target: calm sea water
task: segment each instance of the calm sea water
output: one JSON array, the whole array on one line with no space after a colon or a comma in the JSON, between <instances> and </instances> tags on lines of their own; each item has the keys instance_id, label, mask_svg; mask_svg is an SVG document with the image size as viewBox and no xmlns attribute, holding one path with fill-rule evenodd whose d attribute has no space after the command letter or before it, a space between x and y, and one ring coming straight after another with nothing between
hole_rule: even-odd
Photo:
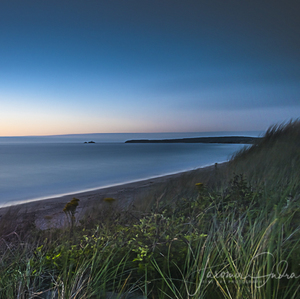
<instances>
[{"instance_id":1,"label":"calm sea water","mask_svg":"<svg viewBox=\"0 0 300 299\"><path fill-rule=\"evenodd\" d=\"M216 133L205 134L201 133L171 134L101 134L37 137L0 137L0 206L32 200L36 200L54 196L134 181L192 169L228 160L233 153L243 147L243 145L217 144L125 144L124 141L128 139L145 138L172 138L202 136L234 135L230 133ZM258 136L257 132L234 133L237 135ZM95 140L96 144L84 144L84 141Z\"/></svg>"}]
</instances>

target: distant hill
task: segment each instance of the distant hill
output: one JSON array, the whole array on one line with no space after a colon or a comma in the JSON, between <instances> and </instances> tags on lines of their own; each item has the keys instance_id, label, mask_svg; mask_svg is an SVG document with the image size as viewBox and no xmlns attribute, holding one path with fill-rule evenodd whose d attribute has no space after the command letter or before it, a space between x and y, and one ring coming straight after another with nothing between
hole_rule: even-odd
<instances>
[{"instance_id":1,"label":"distant hill","mask_svg":"<svg viewBox=\"0 0 300 299\"><path fill-rule=\"evenodd\" d=\"M222 136L220 137L203 137L189 138L171 139L151 140L147 139L133 140L128 140L124 143L219 143L240 144L253 144L261 138L256 137L234 136Z\"/></svg>"}]
</instances>

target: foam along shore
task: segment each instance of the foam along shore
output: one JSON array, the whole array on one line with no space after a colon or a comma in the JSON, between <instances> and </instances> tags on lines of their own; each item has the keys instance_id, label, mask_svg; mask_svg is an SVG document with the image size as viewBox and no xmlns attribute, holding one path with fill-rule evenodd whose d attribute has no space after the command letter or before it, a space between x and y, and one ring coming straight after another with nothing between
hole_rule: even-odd
<instances>
[{"instance_id":1,"label":"foam along shore","mask_svg":"<svg viewBox=\"0 0 300 299\"><path fill-rule=\"evenodd\" d=\"M103 198L110 197L116 199L118 206L125 209L133 205L139 206L144 204L143 201L148 200L151 196L153 197L163 193L167 185L176 181L181 182L185 179L185 181L194 182L205 179L214 174L216 167L214 165L210 166L163 176L138 181L110 187L99 188L95 190L65 195L63 196L28 202L0 208L0 219L9 213L16 219L16 225L21 225L29 221L33 222L35 226L41 229L46 229L52 227L60 227L66 224L66 217L63 211L64 206L74 197L79 199L79 205L77 209L77 218L79 219L92 208L104 204ZM218 168L225 167L227 162L218 164Z\"/></svg>"},{"instance_id":2,"label":"foam along shore","mask_svg":"<svg viewBox=\"0 0 300 299\"><path fill-rule=\"evenodd\" d=\"M146 139L128 140L124 142L126 143L216 143L237 144L253 144L259 140L261 138L257 137L237 136L222 136L220 137L201 137L191 138L169 139Z\"/></svg>"}]
</instances>

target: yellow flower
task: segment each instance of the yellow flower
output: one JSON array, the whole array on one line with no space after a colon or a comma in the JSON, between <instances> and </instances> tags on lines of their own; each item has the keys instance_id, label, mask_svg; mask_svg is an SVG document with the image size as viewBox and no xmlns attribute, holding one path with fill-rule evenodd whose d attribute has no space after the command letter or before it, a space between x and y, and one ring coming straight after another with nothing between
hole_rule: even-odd
<instances>
[{"instance_id":1,"label":"yellow flower","mask_svg":"<svg viewBox=\"0 0 300 299\"><path fill-rule=\"evenodd\" d=\"M116 201L114 200L116 199L112 198L108 197L110 198L104 198L105 203L106 202L110 202L109 203Z\"/></svg>"},{"instance_id":2,"label":"yellow flower","mask_svg":"<svg viewBox=\"0 0 300 299\"><path fill-rule=\"evenodd\" d=\"M203 185L203 183L196 183L195 186L200 187L204 186Z\"/></svg>"},{"instance_id":3,"label":"yellow flower","mask_svg":"<svg viewBox=\"0 0 300 299\"><path fill-rule=\"evenodd\" d=\"M74 197L71 201L66 204L63 210L66 213L71 213L73 216L75 213L76 208L78 205L79 199L75 198Z\"/></svg>"},{"instance_id":4,"label":"yellow flower","mask_svg":"<svg viewBox=\"0 0 300 299\"><path fill-rule=\"evenodd\" d=\"M203 190L204 186L204 184L202 183L196 183L195 185L199 192Z\"/></svg>"}]
</instances>

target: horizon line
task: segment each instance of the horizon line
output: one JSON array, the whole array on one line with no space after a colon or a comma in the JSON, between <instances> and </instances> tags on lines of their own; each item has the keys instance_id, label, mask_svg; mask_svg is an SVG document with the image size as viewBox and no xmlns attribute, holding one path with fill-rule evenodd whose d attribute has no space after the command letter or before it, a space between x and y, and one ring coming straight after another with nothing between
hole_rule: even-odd
<instances>
[{"instance_id":1,"label":"horizon line","mask_svg":"<svg viewBox=\"0 0 300 299\"><path fill-rule=\"evenodd\" d=\"M184 134L189 133L205 133L226 132L263 132L266 130L235 130L231 131L227 130L219 130L215 131L183 131L169 132L171 131L163 132L116 132L88 133L75 133L59 134L39 135L4 135L6 136L1 135L0 138L10 138L35 137L60 137L71 136L86 135L90 135L111 134L180 134L180 133Z\"/></svg>"}]
</instances>

